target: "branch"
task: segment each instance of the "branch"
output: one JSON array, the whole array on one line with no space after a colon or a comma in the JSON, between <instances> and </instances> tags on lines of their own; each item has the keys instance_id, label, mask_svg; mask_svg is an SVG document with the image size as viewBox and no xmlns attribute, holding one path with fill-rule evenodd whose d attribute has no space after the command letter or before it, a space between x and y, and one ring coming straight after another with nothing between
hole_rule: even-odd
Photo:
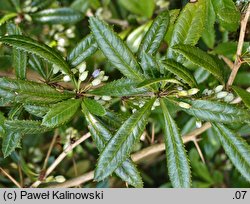
<instances>
[{"instance_id":1,"label":"branch","mask_svg":"<svg viewBox=\"0 0 250 204\"><path fill-rule=\"evenodd\" d=\"M74 143L69 145L57 158L46 171L45 174L44 178L45 178L58 166L71 150L72 150L80 144L91 136L89 132L88 133L84 135L78 140ZM31 187L37 187L43 182L39 180L38 180L32 184Z\"/></svg>"},{"instance_id":2,"label":"branch","mask_svg":"<svg viewBox=\"0 0 250 204\"><path fill-rule=\"evenodd\" d=\"M241 56L244 43L245 34L248 21L250 14L250 5L249 3L245 16L241 22L241 27L239 39L237 49L236 55L236 59L231 73L227 83L227 88L228 90L233 83L238 71L240 67L242 62L241 60Z\"/></svg>"},{"instance_id":3,"label":"branch","mask_svg":"<svg viewBox=\"0 0 250 204\"><path fill-rule=\"evenodd\" d=\"M141 150L141 151L138 152L131 155L132 160L137 163L138 163L145 158L155 154L161 152L165 150L165 144L163 143L159 143L161 144L156 144ZM79 185L87 182L93 180L94 176L94 171L91 171L83 175L69 180L63 183L56 184L48 186L50 188L65 188L77 186ZM183 136L183 142L186 143L195 140L197 136L204 132L211 127L211 124L208 122L206 122L202 127L191 132L190 133Z\"/></svg>"},{"instance_id":4,"label":"branch","mask_svg":"<svg viewBox=\"0 0 250 204\"><path fill-rule=\"evenodd\" d=\"M3 175L4 175L10 179L18 188L22 188L22 186L10 175L3 169L0 167L0 171L2 171Z\"/></svg>"}]
</instances>

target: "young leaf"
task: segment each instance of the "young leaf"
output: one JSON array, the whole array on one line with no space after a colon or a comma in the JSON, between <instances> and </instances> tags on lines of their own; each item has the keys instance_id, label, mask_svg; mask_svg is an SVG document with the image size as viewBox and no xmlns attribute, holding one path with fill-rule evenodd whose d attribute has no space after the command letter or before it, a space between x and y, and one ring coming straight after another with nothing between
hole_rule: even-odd
<instances>
[{"instance_id":1,"label":"young leaf","mask_svg":"<svg viewBox=\"0 0 250 204\"><path fill-rule=\"evenodd\" d=\"M85 98L83 101L84 104L90 113L94 115L101 116L102 116L106 114L106 110L105 109L101 104L94 100L93 99Z\"/></svg>"},{"instance_id":2,"label":"young leaf","mask_svg":"<svg viewBox=\"0 0 250 204\"><path fill-rule=\"evenodd\" d=\"M172 60L165 60L165 61L160 63L166 70L172 73L180 78L191 87L197 87L197 83L194 77L189 71L188 69L181 64Z\"/></svg>"},{"instance_id":3,"label":"young leaf","mask_svg":"<svg viewBox=\"0 0 250 204\"><path fill-rule=\"evenodd\" d=\"M89 57L97 51L98 47L97 43L95 41L94 35L90 34L87 36L77 44L77 45L69 54L67 59L72 66L74 67L82 63L85 59Z\"/></svg>"},{"instance_id":4,"label":"young leaf","mask_svg":"<svg viewBox=\"0 0 250 204\"><path fill-rule=\"evenodd\" d=\"M8 132L4 135L2 145L2 150L4 157L5 158L9 156L18 146L20 142L21 138L21 134L16 132L17 133L12 132Z\"/></svg>"},{"instance_id":5,"label":"young leaf","mask_svg":"<svg viewBox=\"0 0 250 204\"><path fill-rule=\"evenodd\" d=\"M90 92L88 93L102 96L106 95L107 96L129 96L133 95L140 94L147 92L147 89L145 88L137 88L138 83L135 82L129 79L123 78L122 78L115 81L110 82L103 86L96 89L90 91Z\"/></svg>"},{"instance_id":6,"label":"young leaf","mask_svg":"<svg viewBox=\"0 0 250 204\"><path fill-rule=\"evenodd\" d=\"M125 8L133 13L143 16L145 16L149 18L151 18L152 15L154 10L155 6L154 0L150 0L144 1L146 0L119 0L119 3Z\"/></svg>"},{"instance_id":7,"label":"young leaf","mask_svg":"<svg viewBox=\"0 0 250 204\"><path fill-rule=\"evenodd\" d=\"M107 177L124 162L132 150L134 145L139 139L145 128L149 116L151 111L151 108L155 100L156 99L152 99L146 103L142 108L138 110L129 118L127 120L120 128L112 138L110 139L105 148L102 152L99 158L96 170L95 171L95 180L99 181L104 179Z\"/></svg>"},{"instance_id":8,"label":"young leaf","mask_svg":"<svg viewBox=\"0 0 250 204\"><path fill-rule=\"evenodd\" d=\"M49 113L50 107L48 106L43 106L27 104L28 105L24 105L24 109L31 114L38 117L42 117L41 118L45 116L48 111Z\"/></svg>"},{"instance_id":9,"label":"young leaf","mask_svg":"<svg viewBox=\"0 0 250 204\"><path fill-rule=\"evenodd\" d=\"M0 38L0 42L2 42L9 45L14 47L15 48L37 55L50 63L55 65L67 74L71 76L73 75L70 69L68 64L65 61L60 54L48 46L44 44L38 42L28 37L17 35L12 35L10 36L4 36Z\"/></svg>"},{"instance_id":10,"label":"young leaf","mask_svg":"<svg viewBox=\"0 0 250 204\"><path fill-rule=\"evenodd\" d=\"M112 137L112 135L108 129L96 118L90 113L84 105L83 106L83 111L85 115L88 125L90 131L93 139L94 140L97 147L100 152L104 149L106 144ZM115 172L121 179L125 181L129 184L131 185L139 188L143 186L142 180L140 175L138 171L133 163L130 159L128 159L122 163L121 166L116 169Z\"/></svg>"},{"instance_id":11,"label":"young leaf","mask_svg":"<svg viewBox=\"0 0 250 204\"><path fill-rule=\"evenodd\" d=\"M212 0L213 5L217 15L219 21L222 27L223 27L229 31L235 31L238 29L240 20L240 13L236 7L234 2L231 0Z\"/></svg>"},{"instance_id":12,"label":"young leaf","mask_svg":"<svg viewBox=\"0 0 250 204\"><path fill-rule=\"evenodd\" d=\"M172 83L182 85L182 83L177 80L172 78L169 78L165 77L167 78L163 78L151 79L145 80L141 83L137 85L139 86L136 87L140 88L152 85L152 84L161 83L159 82Z\"/></svg>"},{"instance_id":13,"label":"young leaf","mask_svg":"<svg viewBox=\"0 0 250 204\"><path fill-rule=\"evenodd\" d=\"M194 45L197 43L203 32L206 20L206 10L208 5L207 4L207 0L200 0L195 3L188 3L181 12L176 22L174 27L172 36L167 54L168 58L177 58L178 56L174 53L173 52L172 47L177 44L185 44Z\"/></svg>"},{"instance_id":14,"label":"young leaf","mask_svg":"<svg viewBox=\"0 0 250 204\"><path fill-rule=\"evenodd\" d=\"M81 103L81 101L79 98L78 100L74 99L69 99L69 100L61 102L52 107L48 113L47 113L43 119L42 124L44 126L52 128L57 127L66 123L75 115L79 108Z\"/></svg>"},{"instance_id":15,"label":"young leaf","mask_svg":"<svg viewBox=\"0 0 250 204\"><path fill-rule=\"evenodd\" d=\"M39 134L50 131L51 129L48 128L41 125L41 122L37 121L27 120L6 120L4 125L8 131L15 132L23 134Z\"/></svg>"},{"instance_id":16,"label":"young leaf","mask_svg":"<svg viewBox=\"0 0 250 204\"><path fill-rule=\"evenodd\" d=\"M26 77L27 58L27 53L24 52L14 48L13 51L12 55L13 61L13 66L15 69L15 73L17 78L21 79L25 79ZM7 23L7 31L8 35L20 35L22 34L21 30L18 26L13 23Z\"/></svg>"},{"instance_id":17,"label":"young leaf","mask_svg":"<svg viewBox=\"0 0 250 204\"><path fill-rule=\"evenodd\" d=\"M250 165L250 148L246 141L245 141L238 135L224 125L219 123L213 123L212 125L213 129L217 132L217 134L226 153L236 168L246 179L246 180L250 182L250 171L249 173Z\"/></svg>"},{"instance_id":18,"label":"young leaf","mask_svg":"<svg viewBox=\"0 0 250 204\"><path fill-rule=\"evenodd\" d=\"M90 27L98 45L102 51L104 55L108 58L112 65L118 69L125 76L136 81L141 81L143 78L140 67L132 53L129 49L124 43L110 27L102 21L94 17L91 17L89 23L90 21Z\"/></svg>"},{"instance_id":19,"label":"young leaf","mask_svg":"<svg viewBox=\"0 0 250 204\"><path fill-rule=\"evenodd\" d=\"M208 71L217 78L220 82L224 83L223 76L222 72L216 61L208 54L200 49L199 48L188 45L175 45L173 48L175 52L182 54L182 55L193 63L203 68Z\"/></svg>"},{"instance_id":20,"label":"young leaf","mask_svg":"<svg viewBox=\"0 0 250 204\"><path fill-rule=\"evenodd\" d=\"M157 17L153 22L151 26L145 35L141 43L138 51L138 55L141 60L143 52L147 53L151 55L154 55L157 51L161 43L164 38L167 31L168 26L169 22L169 12L167 11L165 11L160 14Z\"/></svg>"},{"instance_id":21,"label":"young leaf","mask_svg":"<svg viewBox=\"0 0 250 204\"><path fill-rule=\"evenodd\" d=\"M0 78L0 96L7 99L11 99L13 101L18 103L47 104L54 103L67 99L74 97L74 93L64 92L60 92L55 89L54 89L47 85L34 82L21 80L17 80L5 78Z\"/></svg>"},{"instance_id":22,"label":"young leaf","mask_svg":"<svg viewBox=\"0 0 250 204\"><path fill-rule=\"evenodd\" d=\"M187 100L182 100L192 106L188 109L183 109L185 112L198 118L205 121L217 122L229 124L236 123L241 123L245 122L250 121L250 116L249 111L246 110L238 107L237 106L215 101L201 100L191 100L185 99Z\"/></svg>"},{"instance_id":23,"label":"young leaf","mask_svg":"<svg viewBox=\"0 0 250 204\"><path fill-rule=\"evenodd\" d=\"M233 89L236 93L242 100L246 106L250 109L250 93L243 89L235 86L232 87Z\"/></svg>"},{"instance_id":24,"label":"young leaf","mask_svg":"<svg viewBox=\"0 0 250 204\"><path fill-rule=\"evenodd\" d=\"M164 118L164 124L163 128L164 132L164 139L166 147L166 149L167 165L170 179L173 186L173 187L178 188L186 188L191 186L191 173L188 159L186 153L186 151L183 144L182 139L177 126L175 122L171 116L167 108L163 99L161 99L160 102Z\"/></svg>"},{"instance_id":25,"label":"young leaf","mask_svg":"<svg viewBox=\"0 0 250 204\"><path fill-rule=\"evenodd\" d=\"M83 15L78 11L71 8L54 8L56 9L51 9L43 10L31 15L32 19L37 22L43 23L60 24L73 24L79 21L83 18Z\"/></svg>"}]
</instances>

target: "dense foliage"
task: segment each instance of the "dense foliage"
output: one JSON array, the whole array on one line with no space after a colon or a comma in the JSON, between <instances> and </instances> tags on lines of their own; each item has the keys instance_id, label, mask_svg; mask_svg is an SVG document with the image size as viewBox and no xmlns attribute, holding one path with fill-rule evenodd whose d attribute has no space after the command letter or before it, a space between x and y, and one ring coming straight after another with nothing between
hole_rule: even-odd
<instances>
[{"instance_id":1,"label":"dense foliage","mask_svg":"<svg viewBox=\"0 0 250 204\"><path fill-rule=\"evenodd\" d=\"M217 0L193 0L189 2L185 0L60 0L0 0L0 144L2 150L0 154L0 187L29 186L36 187L41 186L71 187L75 186L90 187L196 187L250 187L250 110L250 96L249 92L250 80L249 66L250 62L250 31L247 25L250 13L249 1Z\"/></svg>"}]
</instances>

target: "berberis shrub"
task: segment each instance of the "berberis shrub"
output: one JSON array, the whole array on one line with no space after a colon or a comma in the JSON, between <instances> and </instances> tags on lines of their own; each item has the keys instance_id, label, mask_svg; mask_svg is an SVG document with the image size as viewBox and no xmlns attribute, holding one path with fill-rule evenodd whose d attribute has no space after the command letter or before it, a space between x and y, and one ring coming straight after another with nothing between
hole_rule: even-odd
<instances>
[{"instance_id":1,"label":"berberis shrub","mask_svg":"<svg viewBox=\"0 0 250 204\"><path fill-rule=\"evenodd\" d=\"M77 0L73 1L37 0L1 0L0 5L0 70L0 107L0 142L2 150L0 154L0 187L29 186L71 187L75 186L94 187L143 187L249 187L250 175L250 149L249 145L250 121L250 95L247 88L250 84L249 62L250 58L248 21L250 13L249 1L217 0L176 1L158 0Z\"/></svg>"}]
</instances>

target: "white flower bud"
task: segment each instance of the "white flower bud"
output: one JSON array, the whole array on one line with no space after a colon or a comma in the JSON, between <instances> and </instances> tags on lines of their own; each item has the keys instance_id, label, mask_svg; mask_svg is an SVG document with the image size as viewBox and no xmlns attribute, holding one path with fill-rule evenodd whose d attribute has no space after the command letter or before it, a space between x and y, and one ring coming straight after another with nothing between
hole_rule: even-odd
<instances>
[{"instance_id":1,"label":"white flower bud","mask_svg":"<svg viewBox=\"0 0 250 204\"><path fill-rule=\"evenodd\" d=\"M31 22L32 20L31 16L27 14L25 14L24 17L27 21Z\"/></svg>"},{"instance_id":2,"label":"white flower bud","mask_svg":"<svg viewBox=\"0 0 250 204\"><path fill-rule=\"evenodd\" d=\"M95 79L91 82L93 86L96 86L100 84L101 82L102 81L98 78Z\"/></svg>"},{"instance_id":3,"label":"white flower bud","mask_svg":"<svg viewBox=\"0 0 250 204\"><path fill-rule=\"evenodd\" d=\"M181 97L182 96L188 96L188 92L186 91L180 91L176 94Z\"/></svg>"},{"instance_id":4,"label":"white flower bud","mask_svg":"<svg viewBox=\"0 0 250 204\"><path fill-rule=\"evenodd\" d=\"M109 96L102 96L102 100L106 101L110 101L111 99L111 97Z\"/></svg>"},{"instance_id":5,"label":"white flower bud","mask_svg":"<svg viewBox=\"0 0 250 204\"><path fill-rule=\"evenodd\" d=\"M221 92L223 89L224 88L223 85L219 85L214 89L215 93Z\"/></svg>"},{"instance_id":6,"label":"white flower bud","mask_svg":"<svg viewBox=\"0 0 250 204\"><path fill-rule=\"evenodd\" d=\"M102 81L107 81L109 78L109 76L104 76L102 79Z\"/></svg>"},{"instance_id":7,"label":"white flower bud","mask_svg":"<svg viewBox=\"0 0 250 204\"><path fill-rule=\"evenodd\" d=\"M62 47L66 46L66 39L61 37L60 39L59 37L57 44L58 42L58 46Z\"/></svg>"},{"instance_id":8,"label":"white flower bud","mask_svg":"<svg viewBox=\"0 0 250 204\"><path fill-rule=\"evenodd\" d=\"M137 110L136 109L132 109L132 113L135 113Z\"/></svg>"},{"instance_id":9,"label":"white flower bud","mask_svg":"<svg viewBox=\"0 0 250 204\"><path fill-rule=\"evenodd\" d=\"M95 70L92 74L92 75L94 78L98 77L100 73L100 69Z\"/></svg>"},{"instance_id":10,"label":"white flower bud","mask_svg":"<svg viewBox=\"0 0 250 204\"><path fill-rule=\"evenodd\" d=\"M65 82L69 82L71 79L69 78L71 77L67 75L63 77L63 81Z\"/></svg>"},{"instance_id":11,"label":"white flower bud","mask_svg":"<svg viewBox=\"0 0 250 204\"><path fill-rule=\"evenodd\" d=\"M127 110L125 106L121 106L121 108L120 108L122 112L126 112Z\"/></svg>"},{"instance_id":12,"label":"white flower bud","mask_svg":"<svg viewBox=\"0 0 250 204\"><path fill-rule=\"evenodd\" d=\"M80 81L84 81L87 77L88 75L88 71L84 71L80 76L79 79Z\"/></svg>"},{"instance_id":13,"label":"white flower bud","mask_svg":"<svg viewBox=\"0 0 250 204\"><path fill-rule=\"evenodd\" d=\"M220 91L222 92L217 93L216 97L219 99L226 97L228 94L228 92L224 91Z\"/></svg>"},{"instance_id":14,"label":"white flower bud","mask_svg":"<svg viewBox=\"0 0 250 204\"><path fill-rule=\"evenodd\" d=\"M202 126L202 122L199 120L197 120L196 123L196 128L201 128Z\"/></svg>"},{"instance_id":15,"label":"white flower bud","mask_svg":"<svg viewBox=\"0 0 250 204\"><path fill-rule=\"evenodd\" d=\"M195 95L195 94L199 92L199 89L197 88L193 88L191 89L190 89L187 91L189 96Z\"/></svg>"},{"instance_id":16,"label":"white flower bud","mask_svg":"<svg viewBox=\"0 0 250 204\"><path fill-rule=\"evenodd\" d=\"M214 93L213 90L208 90L207 95L209 96Z\"/></svg>"},{"instance_id":17,"label":"white flower bud","mask_svg":"<svg viewBox=\"0 0 250 204\"><path fill-rule=\"evenodd\" d=\"M77 68L81 74L82 73L86 70L86 62L82 62L81 64L77 66Z\"/></svg>"},{"instance_id":18,"label":"white flower bud","mask_svg":"<svg viewBox=\"0 0 250 204\"><path fill-rule=\"evenodd\" d=\"M57 74L59 71L60 70L58 66L54 65L53 66L53 74Z\"/></svg>"},{"instance_id":19,"label":"white flower bud","mask_svg":"<svg viewBox=\"0 0 250 204\"><path fill-rule=\"evenodd\" d=\"M37 11L38 9L38 7L33 7L33 9L32 7L30 11L32 12L32 13Z\"/></svg>"},{"instance_id":20,"label":"white flower bud","mask_svg":"<svg viewBox=\"0 0 250 204\"><path fill-rule=\"evenodd\" d=\"M204 95L208 95L208 91L210 91L208 89L204 89L202 93Z\"/></svg>"},{"instance_id":21,"label":"white flower bud","mask_svg":"<svg viewBox=\"0 0 250 204\"><path fill-rule=\"evenodd\" d=\"M230 102L234 99L234 95L231 93L229 93L224 99L225 102Z\"/></svg>"},{"instance_id":22,"label":"white flower bud","mask_svg":"<svg viewBox=\"0 0 250 204\"><path fill-rule=\"evenodd\" d=\"M94 96L94 100L98 101L101 97L99 96Z\"/></svg>"},{"instance_id":23,"label":"white flower bud","mask_svg":"<svg viewBox=\"0 0 250 204\"><path fill-rule=\"evenodd\" d=\"M178 91L182 91L183 89L183 87L179 86L177 88Z\"/></svg>"},{"instance_id":24,"label":"white flower bud","mask_svg":"<svg viewBox=\"0 0 250 204\"><path fill-rule=\"evenodd\" d=\"M65 177L61 175L55 177L55 181L59 183L62 183L66 181Z\"/></svg>"},{"instance_id":25,"label":"white flower bud","mask_svg":"<svg viewBox=\"0 0 250 204\"><path fill-rule=\"evenodd\" d=\"M154 102L153 106L156 106L154 107L159 106L160 106L160 103L158 99Z\"/></svg>"},{"instance_id":26,"label":"white flower bud","mask_svg":"<svg viewBox=\"0 0 250 204\"><path fill-rule=\"evenodd\" d=\"M179 102L178 105L183 108L187 109L191 108L191 105L187 103L183 102Z\"/></svg>"}]
</instances>

